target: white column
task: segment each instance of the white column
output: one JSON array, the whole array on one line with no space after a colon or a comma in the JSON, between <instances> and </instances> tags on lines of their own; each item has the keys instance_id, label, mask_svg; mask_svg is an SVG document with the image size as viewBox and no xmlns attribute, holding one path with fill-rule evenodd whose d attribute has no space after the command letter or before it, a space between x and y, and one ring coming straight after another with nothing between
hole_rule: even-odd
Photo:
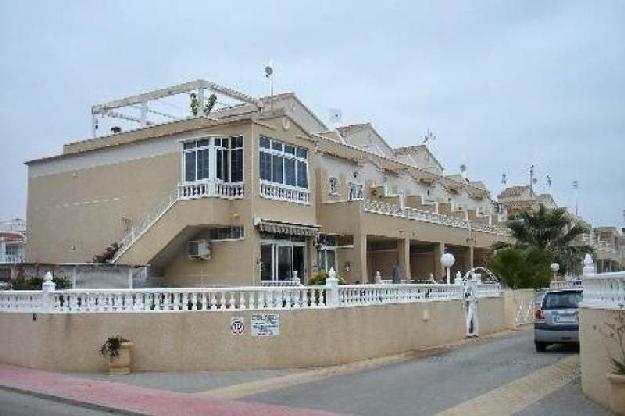
<instances>
[{"instance_id":1,"label":"white column","mask_svg":"<svg viewBox=\"0 0 625 416\"><path fill-rule=\"evenodd\" d=\"M53 293L55 290L55 283L53 282L53 278L52 273L48 271L45 275L42 286L42 292L43 297L42 301L43 303L42 308L45 313L52 310L54 301L53 297Z\"/></svg>"},{"instance_id":2,"label":"white column","mask_svg":"<svg viewBox=\"0 0 625 416\"><path fill-rule=\"evenodd\" d=\"M326 307L337 307L339 303L338 290L338 280L336 277L336 272L333 267L329 270L329 275L326 281Z\"/></svg>"}]
</instances>

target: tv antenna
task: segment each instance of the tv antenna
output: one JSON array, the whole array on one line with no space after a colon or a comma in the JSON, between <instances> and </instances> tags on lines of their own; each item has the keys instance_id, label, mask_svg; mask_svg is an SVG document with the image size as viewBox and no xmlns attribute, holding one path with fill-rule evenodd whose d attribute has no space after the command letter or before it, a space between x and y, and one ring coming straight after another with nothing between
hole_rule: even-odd
<instances>
[{"instance_id":1,"label":"tv antenna","mask_svg":"<svg viewBox=\"0 0 625 416\"><path fill-rule=\"evenodd\" d=\"M436 136L428 129L424 137L423 138L422 144L426 144L429 142L436 140Z\"/></svg>"},{"instance_id":2,"label":"tv antenna","mask_svg":"<svg viewBox=\"0 0 625 416\"><path fill-rule=\"evenodd\" d=\"M265 78L269 79L269 84L270 96L273 96L273 72L274 72L272 63L270 60L269 64L266 65L264 69Z\"/></svg>"},{"instance_id":3,"label":"tv antenna","mask_svg":"<svg viewBox=\"0 0 625 416\"><path fill-rule=\"evenodd\" d=\"M575 214L578 215L578 200L579 188L579 184L578 180L573 180L572 182L572 186L575 191Z\"/></svg>"}]
</instances>

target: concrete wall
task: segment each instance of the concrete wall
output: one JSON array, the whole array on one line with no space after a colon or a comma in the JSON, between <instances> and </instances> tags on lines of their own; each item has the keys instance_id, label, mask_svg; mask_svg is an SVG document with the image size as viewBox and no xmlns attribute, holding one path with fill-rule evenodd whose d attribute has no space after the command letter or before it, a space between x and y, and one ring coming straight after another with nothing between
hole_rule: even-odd
<instances>
[{"instance_id":1,"label":"concrete wall","mask_svg":"<svg viewBox=\"0 0 625 416\"><path fill-rule=\"evenodd\" d=\"M584 308L580 308L580 356L582 387L583 394L609 408L609 383L605 375L610 372L609 360L610 354L617 358L617 345L615 340L607 337L607 329L605 325L614 321L620 311Z\"/></svg>"},{"instance_id":2,"label":"concrete wall","mask_svg":"<svg viewBox=\"0 0 625 416\"><path fill-rule=\"evenodd\" d=\"M0 331L2 338L0 345L0 362L54 371L104 371L105 363L99 354L99 348L109 335L121 335L134 341L133 366L134 371L155 371L232 370L324 366L335 365L445 344L463 339L466 333L464 308L461 301L437 301L433 302L310 310L264 311L279 314L281 335L273 337L252 337L250 330L250 317L253 311L244 311L161 313L124 313L38 314L35 321L32 314L0 313ZM485 335L507 329L503 311L504 299L500 297L479 300L480 335ZM244 317L246 327L243 335L232 335L230 329L231 317Z\"/></svg>"},{"instance_id":3,"label":"concrete wall","mask_svg":"<svg viewBox=\"0 0 625 416\"><path fill-rule=\"evenodd\" d=\"M0 332L4 335L0 346L0 362L55 371L99 371L104 369L104 362L99 353L99 348L108 336L119 334L134 341L133 366L135 371L212 370L223 370L325 366L399 353L421 348L440 345L462 339L465 335L464 312L460 301L435 302L331 309L276 311L280 316L280 335L275 337L252 337L250 331L250 311L212 312L101 314L40 314L34 322L31 314L0 314ZM246 327L244 334L239 336L230 333L230 319L234 316L244 316Z\"/></svg>"},{"instance_id":4,"label":"concrete wall","mask_svg":"<svg viewBox=\"0 0 625 416\"><path fill-rule=\"evenodd\" d=\"M505 317L503 312L504 308L504 298L500 296L497 298L483 298L478 301L479 334L480 335L486 335L501 331L511 328L506 325Z\"/></svg>"}]
</instances>

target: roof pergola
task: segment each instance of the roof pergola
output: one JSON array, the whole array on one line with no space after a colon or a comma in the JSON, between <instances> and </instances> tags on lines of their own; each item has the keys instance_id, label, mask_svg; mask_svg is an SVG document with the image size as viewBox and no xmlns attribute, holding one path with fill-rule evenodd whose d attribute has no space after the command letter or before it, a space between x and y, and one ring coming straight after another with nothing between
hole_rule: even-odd
<instances>
[{"instance_id":1,"label":"roof pergola","mask_svg":"<svg viewBox=\"0 0 625 416\"><path fill-rule=\"evenodd\" d=\"M204 111L205 107L211 100L223 108L238 106L246 104L258 105L258 100L253 97L230 88L225 87L212 82L200 79L155 90L95 105L91 108L92 118L92 136L97 138L101 119L120 119L137 124L142 127L194 117L207 116L208 112ZM180 103L180 95L184 96L188 95L195 106L195 113L189 103ZM178 105L165 101L178 96ZM163 109L161 104L168 105L169 109ZM172 114L172 109L178 110L178 114ZM215 97L211 98L214 93Z\"/></svg>"}]
</instances>

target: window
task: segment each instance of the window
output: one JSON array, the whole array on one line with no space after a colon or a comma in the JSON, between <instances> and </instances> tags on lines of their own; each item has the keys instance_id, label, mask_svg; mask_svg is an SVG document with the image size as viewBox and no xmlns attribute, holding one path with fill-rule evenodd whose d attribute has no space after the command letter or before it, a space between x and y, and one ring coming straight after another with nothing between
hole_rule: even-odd
<instances>
[{"instance_id":1,"label":"window","mask_svg":"<svg viewBox=\"0 0 625 416\"><path fill-rule=\"evenodd\" d=\"M226 240L233 240L242 239L244 236L244 230L242 226L234 226L232 227L214 228L209 231L209 236L211 241Z\"/></svg>"},{"instance_id":2,"label":"window","mask_svg":"<svg viewBox=\"0 0 625 416\"><path fill-rule=\"evenodd\" d=\"M209 155L210 151L209 146L209 139L203 139L183 143L185 172L185 181L189 182L200 181L209 177Z\"/></svg>"},{"instance_id":3,"label":"window","mask_svg":"<svg viewBox=\"0 0 625 416\"><path fill-rule=\"evenodd\" d=\"M338 181L336 177L330 177L329 180L329 193L332 195L336 195L338 191Z\"/></svg>"},{"instance_id":4,"label":"window","mask_svg":"<svg viewBox=\"0 0 625 416\"><path fill-rule=\"evenodd\" d=\"M358 200L363 199L363 186L364 185L351 182L349 184L349 200Z\"/></svg>"},{"instance_id":5,"label":"window","mask_svg":"<svg viewBox=\"0 0 625 416\"><path fill-rule=\"evenodd\" d=\"M225 182L243 182L243 140L242 136L235 136L237 137L225 138L215 138L215 146L217 157L217 168L216 177Z\"/></svg>"},{"instance_id":6,"label":"window","mask_svg":"<svg viewBox=\"0 0 625 416\"><path fill-rule=\"evenodd\" d=\"M259 141L260 153L259 157L260 175L261 180L288 186L306 189L308 188L308 180L307 169L308 165L307 156L308 152L307 149L284 143L276 140L261 136Z\"/></svg>"},{"instance_id":7,"label":"window","mask_svg":"<svg viewBox=\"0 0 625 416\"><path fill-rule=\"evenodd\" d=\"M190 141L183 143L184 169L184 181L191 182L201 181L209 179L217 179L224 182L243 182L243 136L235 136L233 137L222 137L204 138Z\"/></svg>"}]
</instances>

